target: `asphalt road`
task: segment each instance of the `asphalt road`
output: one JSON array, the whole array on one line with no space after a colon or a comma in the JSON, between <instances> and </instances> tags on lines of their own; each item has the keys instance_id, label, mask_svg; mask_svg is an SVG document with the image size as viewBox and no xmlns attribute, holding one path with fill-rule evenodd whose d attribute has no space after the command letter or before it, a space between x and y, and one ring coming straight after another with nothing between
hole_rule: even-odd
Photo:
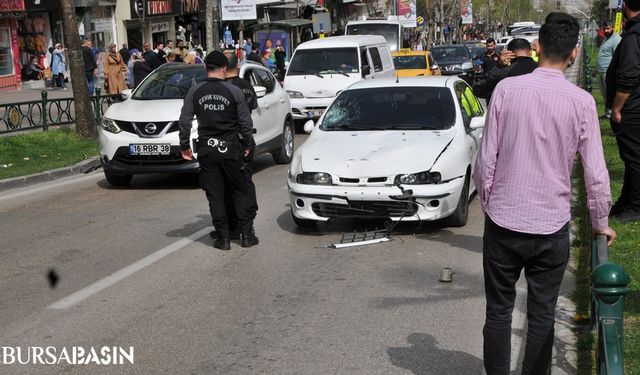
<instances>
[{"instance_id":1,"label":"asphalt road","mask_svg":"<svg viewBox=\"0 0 640 375\"><path fill-rule=\"evenodd\" d=\"M390 243L340 250L320 247L339 240L342 232L379 226L383 223L347 221L319 225L315 230L298 231L290 217L285 179L288 166L275 165L267 155L257 158L255 179L260 207L255 227L261 242L256 248L242 249L236 242L228 253L213 248L207 234L210 221L206 200L195 179L187 176L136 176L129 188L110 188L99 171L0 196L0 287L3 292L0 307L1 346L101 347L106 346L135 347L134 365L0 365L0 373L151 374L481 374L482 362L482 328L484 317L481 240L483 221L477 198L472 201L468 226L462 228L404 225ZM442 267L453 268L453 283L438 282ZM53 268L61 280L51 289L46 273Z\"/></svg>"}]
</instances>

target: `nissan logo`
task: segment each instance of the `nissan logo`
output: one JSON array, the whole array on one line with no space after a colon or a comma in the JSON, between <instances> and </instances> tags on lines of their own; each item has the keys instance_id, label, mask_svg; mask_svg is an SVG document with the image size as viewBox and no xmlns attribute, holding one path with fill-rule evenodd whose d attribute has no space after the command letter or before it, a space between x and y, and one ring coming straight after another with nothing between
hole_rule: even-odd
<instances>
[{"instance_id":1,"label":"nissan logo","mask_svg":"<svg viewBox=\"0 0 640 375\"><path fill-rule=\"evenodd\" d=\"M153 134L156 132L157 128L157 126L153 123L149 123L145 126L144 130L149 134Z\"/></svg>"}]
</instances>

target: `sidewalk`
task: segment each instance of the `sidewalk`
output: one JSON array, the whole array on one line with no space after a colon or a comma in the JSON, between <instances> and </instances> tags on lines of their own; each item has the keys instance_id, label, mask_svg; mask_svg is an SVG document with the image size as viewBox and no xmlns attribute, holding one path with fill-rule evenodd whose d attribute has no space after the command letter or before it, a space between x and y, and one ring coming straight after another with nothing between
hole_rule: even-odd
<instances>
[{"instance_id":1,"label":"sidewalk","mask_svg":"<svg viewBox=\"0 0 640 375\"><path fill-rule=\"evenodd\" d=\"M72 87L71 83L66 84L67 89L65 92L59 88L50 91L48 88L42 89L24 89L8 91L0 91L0 103L4 104L29 101L42 100L41 92L46 91L49 99L68 98L73 97Z\"/></svg>"}]
</instances>

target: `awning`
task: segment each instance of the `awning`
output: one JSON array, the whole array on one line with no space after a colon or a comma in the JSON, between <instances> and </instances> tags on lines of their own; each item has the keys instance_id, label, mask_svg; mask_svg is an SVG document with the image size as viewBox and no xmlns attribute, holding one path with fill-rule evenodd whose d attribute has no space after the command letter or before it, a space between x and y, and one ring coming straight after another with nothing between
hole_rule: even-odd
<instances>
[{"instance_id":1,"label":"awning","mask_svg":"<svg viewBox=\"0 0 640 375\"><path fill-rule=\"evenodd\" d=\"M310 25L313 23L311 20L296 18L294 19L289 19L273 21L269 23L260 23L250 26L253 28L263 28L280 27L284 27L291 28L305 26Z\"/></svg>"}]
</instances>

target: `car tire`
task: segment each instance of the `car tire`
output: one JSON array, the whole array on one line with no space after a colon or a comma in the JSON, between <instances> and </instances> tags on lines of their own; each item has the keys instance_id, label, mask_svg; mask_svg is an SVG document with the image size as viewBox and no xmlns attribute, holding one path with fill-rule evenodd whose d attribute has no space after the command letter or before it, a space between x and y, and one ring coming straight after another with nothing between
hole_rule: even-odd
<instances>
[{"instance_id":1,"label":"car tire","mask_svg":"<svg viewBox=\"0 0 640 375\"><path fill-rule=\"evenodd\" d=\"M297 218L293 213L293 211L291 211L291 215L296 226L299 227L304 228L308 228L316 226L317 222L318 221L305 219Z\"/></svg>"},{"instance_id":2,"label":"car tire","mask_svg":"<svg viewBox=\"0 0 640 375\"><path fill-rule=\"evenodd\" d=\"M271 152L274 162L278 164L289 164L293 158L294 144L294 137L295 133L293 124L290 119L286 119L283 127L283 131L281 137L280 148L276 150Z\"/></svg>"},{"instance_id":3,"label":"car tire","mask_svg":"<svg viewBox=\"0 0 640 375\"><path fill-rule=\"evenodd\" d=\"M119 175L106 172L105 173L105 177L109 184L113 186L124 186L129 184L132 179L133 176L129 174L123 175Z\"/></svg>"},{"instance_id":4,"label":"car tire","mask_svg":"<svg viewBox=\"0 0 640 375\"><path fill-rule=\"evenodd\" d=\"M444 225L451 227L462 227L466 225L468 219L469 209L469 190L470 180L469 173L467 173L464 184L456 209L452 215L444 219Z\"/></svg>"}]
</instances>

